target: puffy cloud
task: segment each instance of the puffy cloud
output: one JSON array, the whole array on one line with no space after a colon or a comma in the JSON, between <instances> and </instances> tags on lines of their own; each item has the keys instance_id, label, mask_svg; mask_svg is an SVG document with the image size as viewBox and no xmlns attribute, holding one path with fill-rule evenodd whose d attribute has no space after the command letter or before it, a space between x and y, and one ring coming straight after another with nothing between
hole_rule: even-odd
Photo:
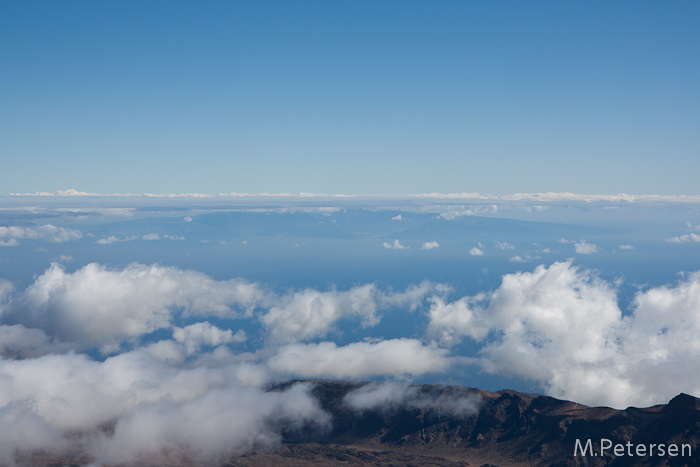
<instances>
[{"instance_id":1,"label":"puffy cloud","mask_svg":"<svg viewBox=\"0 0 700 467\"><path fill-rule=\"evenodd\" d=\"M178 327L173 327L173 339L178 342L183 343L186 347L187 354L191 355L197 352L204 346L217 346L228 343L237 342L243 342L247 339L244 331L240 330L234 335L231 329L223 330L207 322L199 322L182 328Z\"/></svg>"},{"instance_id":2,"label":"puffy cloud","mask_svg":"<svg viewBox=\"0 0 700 467\"><path fill-rule=\"evenodd\" d=\"M181 310L187 314L204 314L233 317L248 312L265 300L264 294L257 285L240 280L216 281L199 272L169 267L134 263L121 270L110 270L96 263L89 264L73 273L66 273L61 265L54 263L21 294L10 302L2 317L5 324L20 324L45 331L48 335L63 341L103 347L105 351L113 351L123 339L134 338L158 329L169 327L174 311Z\"/></svg>"},{"instance_id":3,"label":"puffy cloud","mask_svg":"<svg viewBox=\"0 0 700 467\"><path fill-rule=\"evenodd\" d=\"M477 247L473 247L473 248L469 250L469 254L473 256L482 256L484 255L484 251L481 249Z\"/></svg>"},{"instance_id":4,"label":"puffy cloud","mask_svg":"<svg viewBox=\"0 0 700 467\"><path fill-rule=\"evenodd\" d=\"M42 330L38 329L30 328L29 329L22 325L0 325L0 356L12 358L27 358L36 357L52 353L62 353L73 349L72 345L65 343L54 343L50 337Z\"/></svg>"},{"instance_id":5,"label":"puffy cloud","mask_svg":"<svg viewBox=\"0 0 700 467\"><path fill-rule=\"evenodd\" d=\"M696 242L700 242L700 235L693 233L682 235L676 237L668 238L664 241L671 243L681 243Z\"/></svg>"},{"instance_id":6,"label":"puffy cloud","mask_svg":"<svg viewBox=\"0 0 700 467\"><path fill-rule=\"evenodd\" d=\"M277 343L290 343L325 336L339 320L346 318L360 318L363 327L374 326L381 320L377 313L380 308L401 307L414 311L428 293L443 293L448 289L444 286L426 281L417 286L410 286L403 292L382 292L373 284L358 286L346 291L334 290L323 292L312 289L307 289L278 297L275 304L260 319L269 331L269 341Z\"/></svg>"},{"instance_id":7,"label":"puffy cloud","mask_svg":"<svg viewBox=\"0 0 700 467\"><path fill-rule=\"evenodd\" d=\"M696 273L674 287L656 287L637 294L632 314L624 317L618 305L616 292L610 284L565 262L552 264L549 268L540 265L532 272L504 275L500 288L490 294L467 297L451 303L435 299L429 312L430 320L428 334L447 346L466 336L483 343L481 365L489 372L532 379L541 383L549 395L595 405L604 404L620 407L631 405L650 405L668 400L679 392L700 393L700 374L688 371L700 358L700 273Z\"/></svg>"},{"instance_id":8,"label":"puffy cloud","mask_svg":"<svg viewBox=\"0 0 700 467\"><path fill-rule=\"evenodd\" d=\"M151 240L159 240L160 238L160 236L156 233L150 233L142 236L142 240L150 241Z\"/></svg>"},{"instance_id":9,"label":"puffy cloud","mask_svg":"<svg viewBox=\"0 0 700 467\"><path fill-rule=\"evenodd\" d=\"M502 242L498 241L500 242L496 242L495 246L500 249L503 250L508 250L506 249L512 250L515 248L514 245L507 242Z\"/></svg>"},{"instance_id":10,"label":"puffy cloud","mask_svg":"<svg viewBox=\"0 0 700 467\"><path fill-rule=\"evenodd\" d=\"M622 250L632 250L636 248L632 245L626 244L624 245L619 245L619 247L618 248Z\"/></svg>"},{"instance_id":11,"label":"puffy cloud","mask_svg":"<svg viewBox=\"0 0 700 467\"><path fill-rule=\"evenodd\" d=\"M469 208L462 206L462 209L455 210L451 210L440 214L440 217L446 220L453 220L459 217L466 216L471 216L489 214L495 213L498 209L498 205L476 205Z\"/></svg>"},{"instance_id":12,"label":"puffy cloud","mask_svg":"<svg viewBox=\"0 0 700 467\"><path fill-rule=\"evenodd\" d=\"M61 227L57 227L51 224L48 224L35 227L9 226L0 226L0 238L10 238L5 242L5 246L12 246L18 244L17 239L36 239L45 240L54 243L61 243L81 239L83 234L79 231L74 229L68 229Z\"/></svg>"},{"instance_id":13,"label":"puffy cloud","mask_svg":"<svg viewBox=\"0 0 700 467\"><path fill-rule=\"evenodd\" d=\"M399 221L403 219L403 218L401 214L399 214L391 218L391 220L394 220Z\"/></svg>"},{"instance_id":14,"label":"puffy cloud","mask_svg":"<svg viewBox=\"0 0 700 467\"><path fill-rule=\"evenodd\" d=\"M508 260L511 262L527 262L527 260L523 258L519 255L517 255L512 257Z\"/></svg>"},{"instance_id":15,"label":"puffy cloud","mask_svg":"<svg viewBox=\"0 0 700 467\"><path fill-rule=\"evenodd\" d=\"M270 331L270 339L275 342L292 342L325 335L333 324L343 317L354 316L360 317L364 326L370 326L378 323L379 319L376 315L377 305L375 299L376 287L370 284L353 288L348 291L338 291L320 292L312 289L308 289L284 296L279 304L272 307L261 319Z\"/></svg>"},{"instance_id":16,"label":"puffy cloud","mask_svg":"<svg viewBox=\"0 0 700 467\"><path fill-rule=\"evenodd\" d=\"M373 343L365 342L356 342L339 348L334 342L323 342L316 344L294 344L281 347L276 355L268 359L268 365L272 370L281 374L305 378L359 379L382 375L415 376L430 373L438 373L446 371L451 365L447 350L422 344L419 340L402 338Z\"/></svg>"},{"instance_id":17,"label":"puffy cloud","mask_svg":"<svg viewBox=\"0 0 700 467\"><path fill-rule=\"evenodd\" d=\"M6 240L0 240L0 247L8 247L19 246L20 244L18 240L14 238L9 239L5 241Z\"/></svg>"},{"instance_id":18,"label":"puffy cloud","mask_svg":"<svg viewBox=\"0 0 700 467\"><path fill-rule=\"evenodd\" d=\"M291 431L312 428L324 431L330 427L330 416L321 409L318 402L309 394L310 385L298 384L283 392L272 391L266 392L253 388L232 388L212 390L202 397L180 403L163 400L157 403L145 405L117 421L113 436L104 438L93 448L100 461L126 464L150 456L168 453L179 457L185 455L213 464L221 464L233 455L248 452L256 446L275 446L280 444L282 430Z\"/></svg>"},{"instance_id":19,"label":"puffy cloud","mask_svg":"<svg viewBox=\"0 0 700 467\"><path fill-rule=\"evenodd\" d=\"M430 393L430 388L419 387L395 382L371 383L349 392L342 401L346 406L359 411L371 410L392 411L404 408L413 408L449 414L453 416L471 416L478 412L482 399L479 394L463 391L441 392L438 397Z\"/></svg>"},{"instance_id":20,"label":"puffy cloud","mask_svg":"<svg viewBox=\"0 0 700 467\"><path fill-rule=\"evenodd\" d=\"M187 216L183 217L183 219L184 221L190 223L188 222L192 222L193 218L190 216Z\"/></svg>"},{"instance_id":21,"label":"puffy cloud","mask_svg":"<svg viewBox=\"0 0 700 467\"><path fill-rule=\"evenodd\" d=\"M358 319L365 328L379 323L379 310L399 307L408 310L415 310L429 294L443 294L449 289L445 286L428 282L410 286L403 291L380 290L373 284L358 286L346 291L305 289L280 295L243 280L216 281L199 272L157 265L132 264L120 270L111 270L94 262L68 274L60 264L54 263L25 290L9 299L0 318L1 323L39 329L58 342L73 342L75 348L98 347L107 353L116 351L123 341L133 341L145 334L172 326L173 319L180 316L213 316L231 318L252 317L254 309L260 309L259 318L268 334L268 342L289 343L325 336L339 320L349 318ZM192 351L202 345L236 342L242 335L233 335L204 322L184 328L177 328L174 335L179 342L186 343ZM11 284L7 283L5 296L10 294ZM208 341L201 341L206 334Z\"/></svg>"},{"instance_id":22,"label":"puffy cloud","mask_svg":"<svg viewBox=\"0 0 700 467\"><path fill-rule=\"evenodd\" d=\"M124 238L119 238L115 236L111 236L106 238L100 239L94 243L105 245L108 245L119 242L133 241L138 239L139 238L135 235L130 235L132 236L122 237Z\"/></svg>"},{"instance_id":23,"label":"puffy cloud","mask_svg":"<svg viewBox=\"0 0 700 467\"><path fill-rule=\"evenodd\" d=\"M385 248L390 249L405 249L409 248L405 246L400 243L398 239L397 239L392 243L385 242L381 245Z\"/></svg>"},{"instance_id":24,"label":"puffy cloud","mask_svg":"<svg viewBox=\"0 0 700 467\"><path fill-rule=\"evenodd\" d=\"M149 457L152 461L166 454L185 455L199 462L222 461L234 454L241 454L255 445L273 446L279 442L281 430L306 428L327 429L330 419L310 394L311 384L297 384L284 391L266 391L258 388L264 381L254 375L250 364L232 363L219 368L200 364L193 368L171 366L158 360L142 349L96 362L77 354L51 355L25 360L0 360L0 463L13 465L15 455L27 455L38 449L56 455L77 448L87 455L96 458L94 465L134 464Z\"/></svg>"},{"instance_id":25,"label":"puffy cloud","mask_svg":"<svg viewBox=\"0 0 700 467\"><path fill-rule=\"evenodd\" d=\"M574 245L576 253L581 254L591 254L596 253L601 251L597 245L588 243L584 240L582 240Z\"/></svg>"},{"instance_id":26,"label":"puffy cloud","mask_svg":"<svg viewBox=\"0 0 700 467\"><path fill-rule=\"evenodd\" d=\"M427 242L423 243L422 247L420 248L428 250L432 249L437 248L440 246L438 242L436 241L430 241L432 242Z\"/></svg>"}]
</instances>

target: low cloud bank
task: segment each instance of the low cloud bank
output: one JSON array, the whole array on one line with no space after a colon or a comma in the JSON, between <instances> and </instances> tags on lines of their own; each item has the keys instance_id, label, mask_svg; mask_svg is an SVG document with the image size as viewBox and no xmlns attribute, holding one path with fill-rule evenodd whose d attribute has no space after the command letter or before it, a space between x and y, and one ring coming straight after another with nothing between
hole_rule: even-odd
<instances>
[{"instance_id":1,"label":"low cloud bank","mask_svg":"<svg viewBox=\"0 0 700 467\"><path fill-rule=\"evenodd\" d=\"M391 383L371 383L352 391L345 396L343 403L350 408L360 411L372 410L393 411L404 408L411 408L434 411L440 414L448 414L452 416L464 417L474 415L478 412L482 399L479 394L462 391L441 391L437 397L430 390L430 386L424 387L412 386L405 384Z\"/></svg>"},{"instance_id":2,"label":"low cloud bank","mask_svg":"<svg viewBox=\"0 0 700 467\"><path fill-rule=\"evenodd\" d=\"M284 391L265 391L260 386L259 371L244 363L230 362L219 367L202 364L178 368L161 362L142 349L109 358L103 362L92 361L82 354L50 355L28 360L0 360L0 464L13 465L18 456L26 456L39 449L58 455L80 452L96 459L95 465L133 464L140 461L162 459L168 456L186 456L201 461L221 462L232 455L247 452L254 446L274 446L280 443L282 430L308 429L327 430L330 426L330 417L309 393L312 385L299 383Z\"/></svg>"},{"instance_id":3,"label":"low cloud bank","mask_svg":"<svg viewBox=\"0 0 700 467\"><path fill-rule=\"evenodd\" d=\"M43 240L53 243L61 243L69 241L79 240L82 236L81 232L77 230L58 227L51 224L47 224L35 227L13 226L0 226L0 241L3 246L12 246L20 244L18 239Z\"/></svg>"}]
</instances>

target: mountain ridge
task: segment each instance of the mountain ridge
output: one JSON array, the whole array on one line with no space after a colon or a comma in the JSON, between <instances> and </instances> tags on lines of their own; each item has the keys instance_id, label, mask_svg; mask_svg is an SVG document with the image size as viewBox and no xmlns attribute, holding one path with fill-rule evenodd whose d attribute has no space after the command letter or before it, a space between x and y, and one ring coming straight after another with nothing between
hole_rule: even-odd
<instances>
[{"instance_id":1,"label":"mountain ridge","mask_svg":"<svg viewBox=\"0 0 700 467\"><path fill-rule=\"evenodd\" d=\"M293 380L269 386L268 391L284 391L298 384L310 385L309 392L333 421L329 427L310 426L294 429L278 427L282 442L275 447L259 446L231 458L201 461L179 455L144 460L133 467L160 466L211 465L242 467L276 466L285 467L320 466L439 467L518 467L522 466L579 467L700 466L700 399L682 392L667 403L643 408L614 409L609 407L590 407L575 402L509 390L491 392L463 386L434 384L408 385L321 380ZM49 467L89 465L91 461L81 456L59 459L37 454L19 465ZM680 449L678 455L672 456L670 446L676 444ZM646 455L638 455L637 446L644 446ZM659 455L660 445L665 446L663 455ZM651 445L656 446L656 452L648 452Z\"/></svg>"}]
</instances>

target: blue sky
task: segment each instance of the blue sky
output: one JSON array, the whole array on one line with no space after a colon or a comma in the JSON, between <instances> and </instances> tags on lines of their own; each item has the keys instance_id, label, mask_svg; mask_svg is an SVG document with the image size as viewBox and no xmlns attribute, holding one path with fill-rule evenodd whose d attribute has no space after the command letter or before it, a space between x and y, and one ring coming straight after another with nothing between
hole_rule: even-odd
<instances>
[{"instance_id":1,"label":"blue sky","mask_svg":"<svg viewBox=\"0 0 700 467\"><path fill-rule=\"evenodd\" d=\"M695 2L391 2L5 2L0 5L0 150L4 156L0 184L5 193L73 189L105 193L157 193L300 192L401 195L430 192L471 192L494 193L537 192L697 194L696 173L700 172L700 47L700 6Z\"/></svg>"}]
</instances>

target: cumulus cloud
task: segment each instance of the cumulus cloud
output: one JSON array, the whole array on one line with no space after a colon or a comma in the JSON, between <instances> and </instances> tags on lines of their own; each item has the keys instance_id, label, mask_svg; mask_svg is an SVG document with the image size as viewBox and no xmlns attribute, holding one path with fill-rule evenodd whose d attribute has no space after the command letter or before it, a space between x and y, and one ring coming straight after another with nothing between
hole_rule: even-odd
<instances>
[{"instance_id":1,"label":"cumulus cloud","mask_svg":"<svg viewBox=\"0 0 700 467\"><path fill-rule=\"evenodd\" d=\"M515 248L514 245L507 242L501 242L499 241L495 243L496 248L503 250L512 250Z\"/></svg>"},{"instance_id":2,"label":"cumulus cloud","mask_svg":"<svg viewBox=\"0 0 700 467\"><path fill-rule=\"evenodd\" d=\"M626 244L624 245L619 245L619 247L618 248L622 250L632 250L636 248L632 245Z\"/></svg>"},{"instance_id":3,"label":"cumulus cloud","mask_svg":"<svg viewBox=\"0 0 700 467\"><path fill-rule=\"evenodd\" d=\"M423 243L422 247L420 248L428 250L432 249L437 248L440 246L438 242L436 241L430 241L432 242L427 242Z\"/></svg>"},{"instance_id":4,"label":"cumulus cloud","mask_svg":"<svg viewBox=\"0 0 700 467\"><path fill-rule=\"evenodd\" d=\"M393 220L399 221L403 219L401 214L399 214L395 216L390 219Z\"/></svg>"},{"instance_id":5,"label":"cumulus cloud","mask_svg":"<svg viewBox=\"0 0 700 467\"><path fill-rule=\"evenodd\" d=\"M403 292L390 292L379 291L375 284L368 284L354 287L346 291L333 290L325 292L312 289L307 289L278 297L275 304L260 318L269 333L269 341L277 343L290 343L325 336L340 319L359 318L363 327L375 326L380 320L378 310L383 308L400 307L414 311L428 293L443 293L448 289L444 286L426 281L417 286L410 286Z\"/></svg>"},{"instance_id":6,"label":"cumulus cloud","mask_svg":"<svg viewBox=\"0 0 700 467\"><path fill-rule=\"evenodd\" d=\"M19 246L20 244L18 240L14 238L12 238L8 240L0 240L0 247L8 247Z\"/></svg>"},{"instance_id":7,"label":"cumulus cloud","mask_svg":"<svg viewBox=\"0 0 700 467\"><path fill-rule=\"evenodd\" d=\"M355 316L360 318L364 326L370 326L378 323L379 319L376 315L377 305L374 297L377 293L375 285L372 284L356 287L348 291L337 291L321 292L311 289L300 291L283 297L280 304L274 306L260 319L270 331L270 340L277 342L292 342L325 335L333 324L343 317Z\"/></svg>"},{"instance_id":8,"label":"cumulus cloud","mask_svg":"<svg viewBox=\"0 0 700 467\"><path fill-rule=\"evenodd\" d=\"M178 327L173 327L173 339L185 345L187 354L190 355L195 353L205 346L218 346L224 344L236 342L244 342L247 338L244 331L240 330L234 335L231 329L223 330L207 322L199 322L182 328Z\"/></svg>"},{"instance_id":9,"label":"cumulus cloud","mask_svg":"<svg viewBox=\"0 0 700 467\"><path fill-rule=\"evenodd\" d=\"M477 247L474 247L469 250L469 254L473 256L482 256L484 255L484 251L481 249Z\"/></svg>"},{"instance_id":10,"label":"cumulus cloud","mask_svg":"<svg viewBox=\"0 0 700 467\"><path fill-rule=\"evenodd\" d=\"M668 238L664 241L671 243L681 243L696 242L700 242L700 235L693 233L689 233L691 234L687 234L674 237Z\"/></svg>"},{"instance_id":11,"label":"cumulus cloud","mask_svg":"<svg viewBox=\"0 0 700 467\"><path fill-rule=\"evenodd\" d=\"M405 246L400 243L398 239L397 239L392 243L385 242L381 245L385 248L390 249L405 249L409 248Z\"/></svg>"},{"instance_id":12,"label":"cumulus cloud","mask_svg":"<svg viewBox=\"0 0 700 467\"><path fill-rule=\"evenodd\" d=\"M469 208L463 206L459 209L453 209L447 212L440 213L440 217L446 220L453 220L459 217L466 216L471 216L489 214L495 213L498 209L498 205L478 205L474 206L470 206ZM456 206L451 207L456 208Z\"/></svg>"},{"instance_id":13,"label":"cumulus cloud","mask_svg":"<svg viewBox=\"0 0 700 467\"><path fill-rule=\"evenodd\" d=\"M357 342L341 347L332 342L323 342L316 344L294 344L281 347L276 355L267 360L269 367L277 373L305 378L359 379L382 375L415 376L446 371L451 365L447 350L433 346L424 345L420 340L402 338L382 341L375 343Z\"/></svg>"},{"instance_id":14,"label":"cumulus cloud","mask_svg":"<svg viewBox=\"0 0 700 467\"><path fill-rule=\"evenodd\" d=\"M54 263L21 294L13 299L0 317L5 324L20 324L45 331L48 335L64 342L74 342L86 345L103 347L105 351L114 351L122 340L136 337L170 326L173 315L178 310L186 314L203 314L232 317L251 312L253 308L264 301L264 294L257 285L240 280L216 281L199 272L169 267L134 263L121 270L110 270L100 264L92 263L72 273L66 273L61 265Z\"/></svg>"},{"instance_id":15,"label":"cumulus cloud","mask_svg":"<svg viewBox=\"0 0 700 467\"><path fill-rule=\"evenodd\" d=\"M591 254L596 253L601 251L599 247L594 244L588 243L584 240L582 240L574 245L576 253L581 254Z\"/></svg>"},{"instance_id":16,"label":"cumulus cloud","mask_svg":"<svg viewBox=\"0 0 700 467\"><path fill-rule=\"evenodd\" d=\"M155 233L150 233L142 236L142 240L150 241L151 240L159 240L160 238L159 234Z\"/></svg>"},{"instance_id":17,"label":"cumulus cloud","mask_svg":"<svg viewBox=\"0 0 700 467\"><path fill-rule=\"evenodd\" d=\"M13 465L15 455L27 455L38 449L57 455L76 448L96 459L94 465L134 464L149 458L153 460L165 455L185 455L202 462L220 462L235 454L240 454L256 446L273 446L279 443L281 430L307 428L326 429L331 421L310 393L311 385L299 383L284 391L266 391L260 388L261 381L247 377L249 364L230 364L223 367L199 366L193 368L168 366L143 351L137 350L96 362L77 354L51 355L25 360L0 360L0 463Z\"/></svg>"},{"instance_id":18,"label":"cumulus cloud","mask_svg":"<svg viewBox=\"0 0 700 467\"><path fill-rule=\"evenodd\" d=\"M434 411L443 414L448 414L452 416L465 417L477 414L482 401L481 396L464 388L444 388L436 398L431 387L412 386L402 383L388 382L386 383L370 383L348 393L342 401L345 405L357 411L378 410L389 412L405 408L411 408ZM446 392L445 389L454 389Z\"/></svg>"},{"instance_id":19,"label":"cumulus cloud","mask_svg":"<svg viewBox=\"0 0 700 467\"><path fill-rule=\"evenodd\" d=\"M604 404L618 407L650 405L668 400L679 392L700 393L700 374L688 371L700 358L700 346L696 337L700 334L700 272L673 287L652 288L637 294L631 314L625 317L619 307L615 289L608 283L565 262L552 264L549 268L540 265L532 272L504 275L500 288L492 293L463 298L450 303L434 299L429 314L428 334L445 345L452 345L465 336L482 343L480 364L486 371L511 376L528 378L541 383L548 395L595 405Z\"/></svg>"},{"instance_id":20,"label":"cumulus cloud","mask_svg":"<svg viewBox=\"0 0 700 467\"><path fill-rule=\"evenodd\" d=\"M130 236L119 238L115 236L108 236L110 237L100 239L94 243L105 245L108 245L119 242L133 241L138 239L139 238L135 235L130 235Z\"/></svg>"},{"instance_id":21,"label":"cumulus cloud","mask_svg":"<svg viewBox=\"0 0 700 467\"><path fill-rule=\"evenodd\" d=\"M258 318L263 325L269 342L284 344L326 336L340 319L356 319L365 327L376 325L380 320L379 311L395 308L414 311L429 294L442 295L450 289L446 286L427 282L407 287L404 291L380 290L373 284L357 286L345 291L307 289L280 294L241 279L217 281L199 272L164 266L134 263L122 269L112 270L96 263L89 264L72 273L67 273L61 264L54 263L28 287L8 300L0 317L0 324L20 325L41 330L57 342L74 343L76 348L98 347L107 353L116 352L123 341L137 342L140 337L160 329L170 328L175 318L191 316L213 316L225 318ZM186 336L206 333L212 338L218 331L206 322L192 327L175 329L175 334L183 343ZM227 342L236 342L237 337L221 330L217 338ZM203 342L197 341L188 345L193 349ZM212 340L206 345L219 345Z\"/></svg>"},{"instance_id":22,"label":"cumulus cloud","mask_svg":"<svg viewBox=\"0 0 700 467\"><path fill-rule=\"evenodd\" d=\"M512 257L508 260L511 262L527 262L527 260L523 258L519 255L517 255Z\"/></svg>"},{"instance_id":23,"label":"cumulus cloud","mask_svg":"<svg viewBox=\"0 0 700 467\"><path fill-rule=\"evenodd\" d=\"M74 229L68 229L61 227L57 227L51 224L48 224L35 227L11 226L0 226L0 238L9 238L5 241L5 246L18 245L18 239L45 240L54 243L60 243L77 240L82 238L82 233Z\"/></svg>"}]
</instances>

